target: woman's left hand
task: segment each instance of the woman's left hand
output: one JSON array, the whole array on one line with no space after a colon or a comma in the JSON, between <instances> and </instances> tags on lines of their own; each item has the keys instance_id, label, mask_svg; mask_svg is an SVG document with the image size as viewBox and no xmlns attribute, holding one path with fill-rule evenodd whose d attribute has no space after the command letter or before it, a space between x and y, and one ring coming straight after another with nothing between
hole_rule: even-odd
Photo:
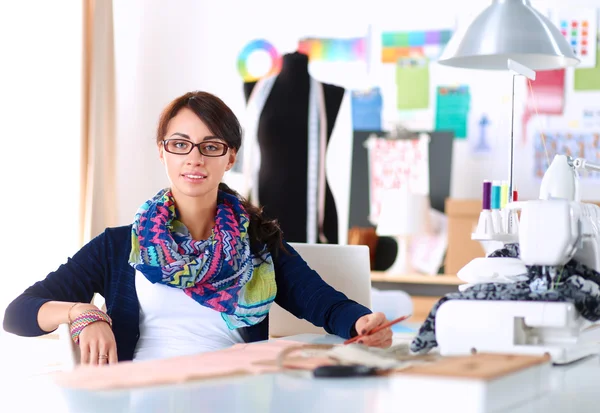
<instances>
[{"instance_id":1,"label":"woman's left hand","mask_svg":"<svg viewBox=\"0 0 600 413\"><path fill-rule=\"evenodd\" d=\"M380 312L369 314L361 317L356 321L355 326L358 335L363 335L377 327L387 322L387 320L384 314ZM358 343L374 347L387 348L391 346L392 342L392 331L390 326L372 335L366 336L360 339Z\"/></svg>"}]
</instances>

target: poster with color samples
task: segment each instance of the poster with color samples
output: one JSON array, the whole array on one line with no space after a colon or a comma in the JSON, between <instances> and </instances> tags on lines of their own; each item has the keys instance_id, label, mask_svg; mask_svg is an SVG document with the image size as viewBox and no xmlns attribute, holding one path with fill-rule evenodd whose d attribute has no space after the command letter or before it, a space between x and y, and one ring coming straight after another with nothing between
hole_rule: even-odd
<instances>
[{"instance_id":1,"label":"poster with color samples","mask_svg":"<svg viewBox=\"0 0 600 413\"><path fill-rule=\"evenodd\" d=\"M598 14L596 8L580 8L575 7L568 9L563 9L557 10L554 14L554 21L572 48L575 55L580 61L577 68L591 68L596 66L596 60L597 48L596 50L598 27Z\"/></svg>"},{"instance_id":2,"label":"poster with color samples","mask_svg":"<svg viewBox=\"0 0 600 413\"><path fill-rule=\"evenodd\" d=\"M433 60L438 58L441 54L445 45L448 43L452 35L452 30L431 30L427 31L382 32L382 42L381 61L384 63L392 63L396 64L400 58L415 57L427 57Z\"/></svg>"}]
</instances>

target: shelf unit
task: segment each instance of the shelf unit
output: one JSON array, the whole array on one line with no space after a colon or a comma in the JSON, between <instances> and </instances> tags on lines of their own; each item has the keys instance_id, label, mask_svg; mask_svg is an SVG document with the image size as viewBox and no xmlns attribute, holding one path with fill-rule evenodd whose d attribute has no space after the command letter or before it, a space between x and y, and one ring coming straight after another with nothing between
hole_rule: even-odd
<instances>
[{"instance_id":1,"label":"shelf unit","mask_svg":"<svg viewBox=\"0 0 600 413\"><path fill-rule=\"evenodd\" d=\"M385 272L375 271L371 271L371 278L373 282L399 283L400 284L421 284L444 285L458 285L466 283L460 279L455 275L451 274L437 275L434 276L421 274L389 274Z\"/></svg>"},{"instance_id":2,"label":"shelf unit","mask_svg":"<svg viewBox=\"0 0 600 413\"><path fill-rule=\"evenodd\" d=\"M423 322L429 313L434 304L442 297L438 295L440 288L446 287L450 289L465 282L453 274L433 275L435 276L420 274L389 274L385 272L377 271L371 271L371 278L373 283L387 283L389 288L391 283L397 285L394 289L404 290L410 294L413 304L413 315L410 319L411 322L419 324ZM410 290L416 288L420 288L421 292L416 294L411 293Z\"/></svg>"}]
</instances>

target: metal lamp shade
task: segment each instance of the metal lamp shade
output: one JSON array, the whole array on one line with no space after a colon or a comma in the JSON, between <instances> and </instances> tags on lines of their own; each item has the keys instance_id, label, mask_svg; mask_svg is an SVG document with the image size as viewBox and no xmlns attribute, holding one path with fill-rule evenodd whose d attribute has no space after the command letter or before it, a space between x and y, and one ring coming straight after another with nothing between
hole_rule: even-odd
<instances>
[{"instance_id":1,"label":"metal lamp shade","mask_svg":"<svg viewBox=\"0 0 600 413\"><path fill-rule=\"evenodd\" d=\"M448 44L438 62L439 64L462 68L493 70L507 70L507 60L512 59L536 71L557 69L575 65L580 62L575 56L571 47L557 27L547 18L531 7L529 0L493 0L491 5L482 12L465 31L463 36L455 35Z\"/></svg>"}]
</instances>

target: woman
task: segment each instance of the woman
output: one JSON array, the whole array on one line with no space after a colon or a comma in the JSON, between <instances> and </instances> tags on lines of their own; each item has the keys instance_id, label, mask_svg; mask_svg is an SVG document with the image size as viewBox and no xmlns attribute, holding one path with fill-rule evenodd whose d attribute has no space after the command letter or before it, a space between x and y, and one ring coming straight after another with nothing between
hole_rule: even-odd
<instances>
[{"instance_id":1,"label":"woman","mask_svg":"<svg viewBox=\"0 0 600 413\"><path fill-rule=\"evenodd\" d=\"M284 240L276 221L267 220L261 212L221 182L224 173L234 165L241 142L241 127L233 112L217 97L202 91L180 96L163 111L158 125L157 140L159 155L171 184L169 189L162 190L139 208L132 225L107 229L42 281L36 283L13 301L5 311L4 330L23 336L38 336L55 330L60 324L69 323L74 341L80 345L82 363L91 364L115 363L119 360L139 360L160 358L220 349L239 342L253 342L268 338L268 310L274 301L295 315L344 338L368 331L385 322L385 317L352 301L325 283ZM391 332L389 328L363 339L365 345L388 347L391 343ZM106 314L90 303L95 292L106 298Z\"/></svg>"}]
</instances>

